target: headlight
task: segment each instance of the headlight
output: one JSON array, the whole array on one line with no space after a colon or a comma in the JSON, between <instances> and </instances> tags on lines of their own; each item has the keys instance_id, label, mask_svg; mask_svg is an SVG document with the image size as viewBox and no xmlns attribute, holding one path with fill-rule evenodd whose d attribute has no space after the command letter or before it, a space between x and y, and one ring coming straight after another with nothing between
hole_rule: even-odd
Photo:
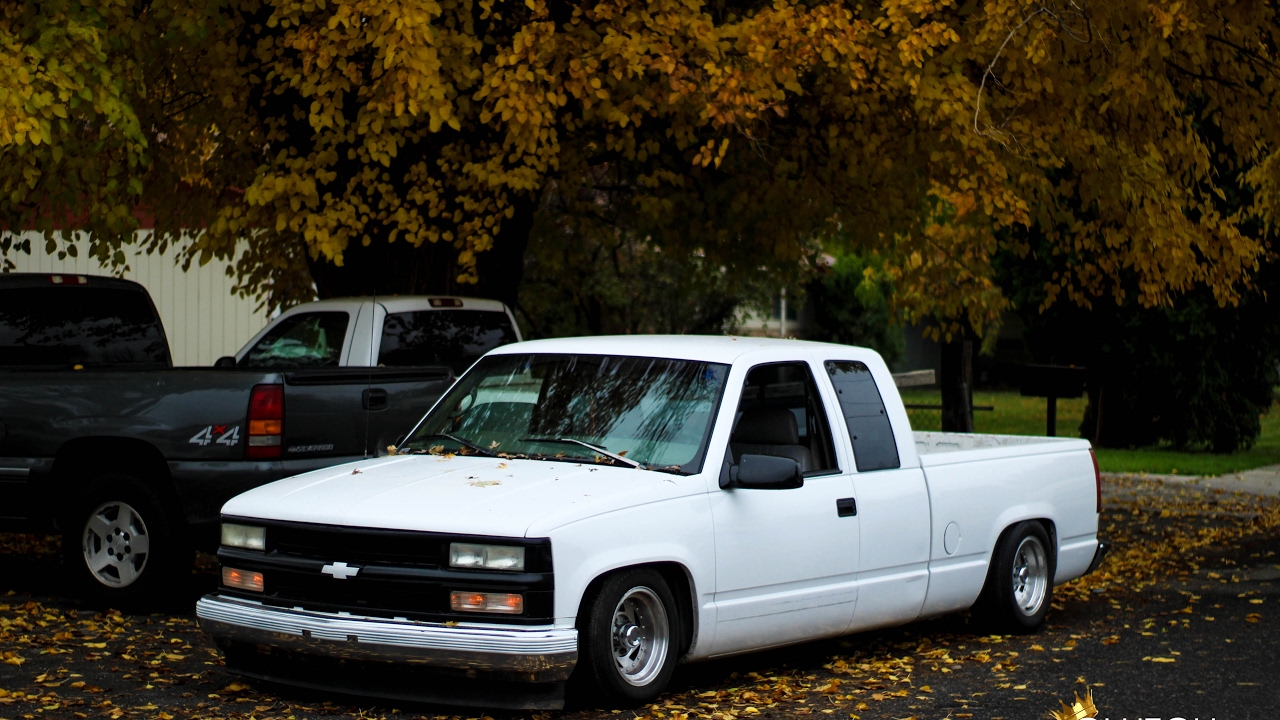
<instances>
[{"instance_id":1,"label":"headlight","mask_svg":"<svg viewBox=\"0 0 1280 720\"><path fill-rule=\"evenodd\" d=\"M450 567L501 570L511 570L522 571L525 567L525 548L521 547L451 543L450 548Z\"/></svg>"},{"instance_id":2,"label":"headlight","mask_svg":"<svg viewBox=\"0 0 1280 720\"><path fill-rule=\"evenodd\" d=\"M265 550L265 528L229 523L223 523L221 527L221 544L225 546L256 550Z\"/></svg>"}]
</instances>

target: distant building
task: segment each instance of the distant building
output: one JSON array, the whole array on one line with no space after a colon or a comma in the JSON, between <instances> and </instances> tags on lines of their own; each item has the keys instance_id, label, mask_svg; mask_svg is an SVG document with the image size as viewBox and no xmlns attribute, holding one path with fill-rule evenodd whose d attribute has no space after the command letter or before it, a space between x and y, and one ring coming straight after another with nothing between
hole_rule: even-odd
<instances>
[{"instance_id":1,"label":"distant building","mask_svg":"<svg viewBox=\"0 0 1280 720\"><path fill-rule=\"evenodd\" d=\"M226 274L229 263L215 259L203 266L193 263L190 270L183 272L174 248L170 247L167 252L148 255L136 246L126 249L129 270L119 276L139 283L148 289L167 333L174 365L211 366L218 357L233 354L266 324L268 316L256 308L256 301L233 295L234 280ZM95 259L88 257L88 241L77 241L78 257L61 259L44 251L44 241L39 233L17 234L17 239L31 238L32 254L10 250L7 258L17 266L10 271L59 274L112 275L111 270L101 268ZM147 240L151 230L138 230L138 246Z\"/></svg>"}]
</instances>

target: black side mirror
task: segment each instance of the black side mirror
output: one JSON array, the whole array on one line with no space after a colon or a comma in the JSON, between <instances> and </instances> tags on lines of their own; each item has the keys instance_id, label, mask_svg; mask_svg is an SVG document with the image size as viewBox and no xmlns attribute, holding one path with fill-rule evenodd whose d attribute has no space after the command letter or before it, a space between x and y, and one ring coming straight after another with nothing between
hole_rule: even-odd
<instances>
[{"instance_id":1,"label":"black side mirror","mask_svg":"<svg viewBox=\"0 0 1280 720\"><path fill-rule=\"evenodd\" d=\"M722 477L721 487L734 487L746 489L767 489L776 490L800 488L803 484L803 477L799 465L794 459L764 455L743 454L738 464L728 467L727 484Z\"/></svg>"},{"instance_id":2,"label":"black side mirror","mask_svg":"<svg viewBox=\"0 0 1280 720\"><path fill-rule=\"evenodd\" d=\"M217 359L214 364L214 368L225 369L233 369L237 367L237 362L234 356L224 356Z\"/></svg>"}]
</instances>

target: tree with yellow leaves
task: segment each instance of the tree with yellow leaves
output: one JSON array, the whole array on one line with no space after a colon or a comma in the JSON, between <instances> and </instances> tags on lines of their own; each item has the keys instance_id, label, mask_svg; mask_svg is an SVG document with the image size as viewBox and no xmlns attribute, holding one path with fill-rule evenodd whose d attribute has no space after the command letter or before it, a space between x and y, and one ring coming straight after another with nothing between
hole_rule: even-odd
<instances>
[{"instance_id":1,"label":"tree with yellow leaves","mask_svg":"<svg viewBox=\"0 0 1280 720\"><path fill-rule=\"evenodd\" d=\"M1144 3L894 0L862 5L834 1L606 0L592 4L552 0L85 0L13 1L0 12L0 219L13 229L67 216L94 237L94 253L106 259L129 235L132 205L153 207L163 221L155 243L178 241L178 228L205 227L187 247L192 258L230 257L245 244L237 266L244 289L280 304L319 294L457 291L513 298L525 240L549 188L577 202L575 213L621 224L674 254L695 252L732 273L797 263L811 239L836 223L858 244L885 252L909 317L941 317L941 333L986 333L1007 302L989 270L996 251L1030 252L1029 232L1065 262L1047 285L1047 302L1091 303L1136 287L1136 301L1155 306L1192 287L1209 286L1221 303L1234 302L1267 248L1241 229L1250 219L1267 225L1280 205L1280 131L1270 117L1276 94L1276 17L1269 4L1192 1L1162 8ZM1225 211L1216 163L1223 155L1240 169L1257 200L1244 210Z\"/></svg>"}]
</instances>

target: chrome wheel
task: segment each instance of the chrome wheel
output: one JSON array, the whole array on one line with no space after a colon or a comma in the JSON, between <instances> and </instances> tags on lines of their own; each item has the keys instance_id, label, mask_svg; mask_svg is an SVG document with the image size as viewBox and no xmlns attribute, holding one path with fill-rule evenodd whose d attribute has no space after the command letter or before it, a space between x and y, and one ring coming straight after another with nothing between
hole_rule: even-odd
<instances>
[{"instance_id":1,"label":"chrome wheel","mask_svg":"<svg viewBox=\"0 0 1280 720\"><path fill-rule=\"evenodd\" d=\"M82 552L85 563L96 580L107 587L120 588L129 586L141 576L146 566L149 555L149 534L141 515L129 504L118 501L110 501L102 504L90 514L85 524L82 539Z\"/></svg>"},{"instance_id":2,"label":"chrome wheel","mask_svg":"<svg viewBox=\"0 0 1280 720\"><path fill-rule=\"evenodd\" d=\"M665 607L655 592L647 587L635 587L623 595L615 608L612 622L611 641L615 664L621 678L632 686L645 686L652 682L661 672L665 663L669 647L669 624Z\"/></svg>"},{"instance_id":3,"label":"chrome wheel","mask_svg":"<svg viewBox=\"0 0 1280 720\"><path fill-rule=\"evenodd\" d=\"M1032 534L1022 539L1015 553L1012 570L1012 585L1014 602L1019 611L1028 616L1033 616L1039 611L1044 601L1049 585L1048 556L1045 548L1040 539Z\"/></svg>"}]
</instances>

